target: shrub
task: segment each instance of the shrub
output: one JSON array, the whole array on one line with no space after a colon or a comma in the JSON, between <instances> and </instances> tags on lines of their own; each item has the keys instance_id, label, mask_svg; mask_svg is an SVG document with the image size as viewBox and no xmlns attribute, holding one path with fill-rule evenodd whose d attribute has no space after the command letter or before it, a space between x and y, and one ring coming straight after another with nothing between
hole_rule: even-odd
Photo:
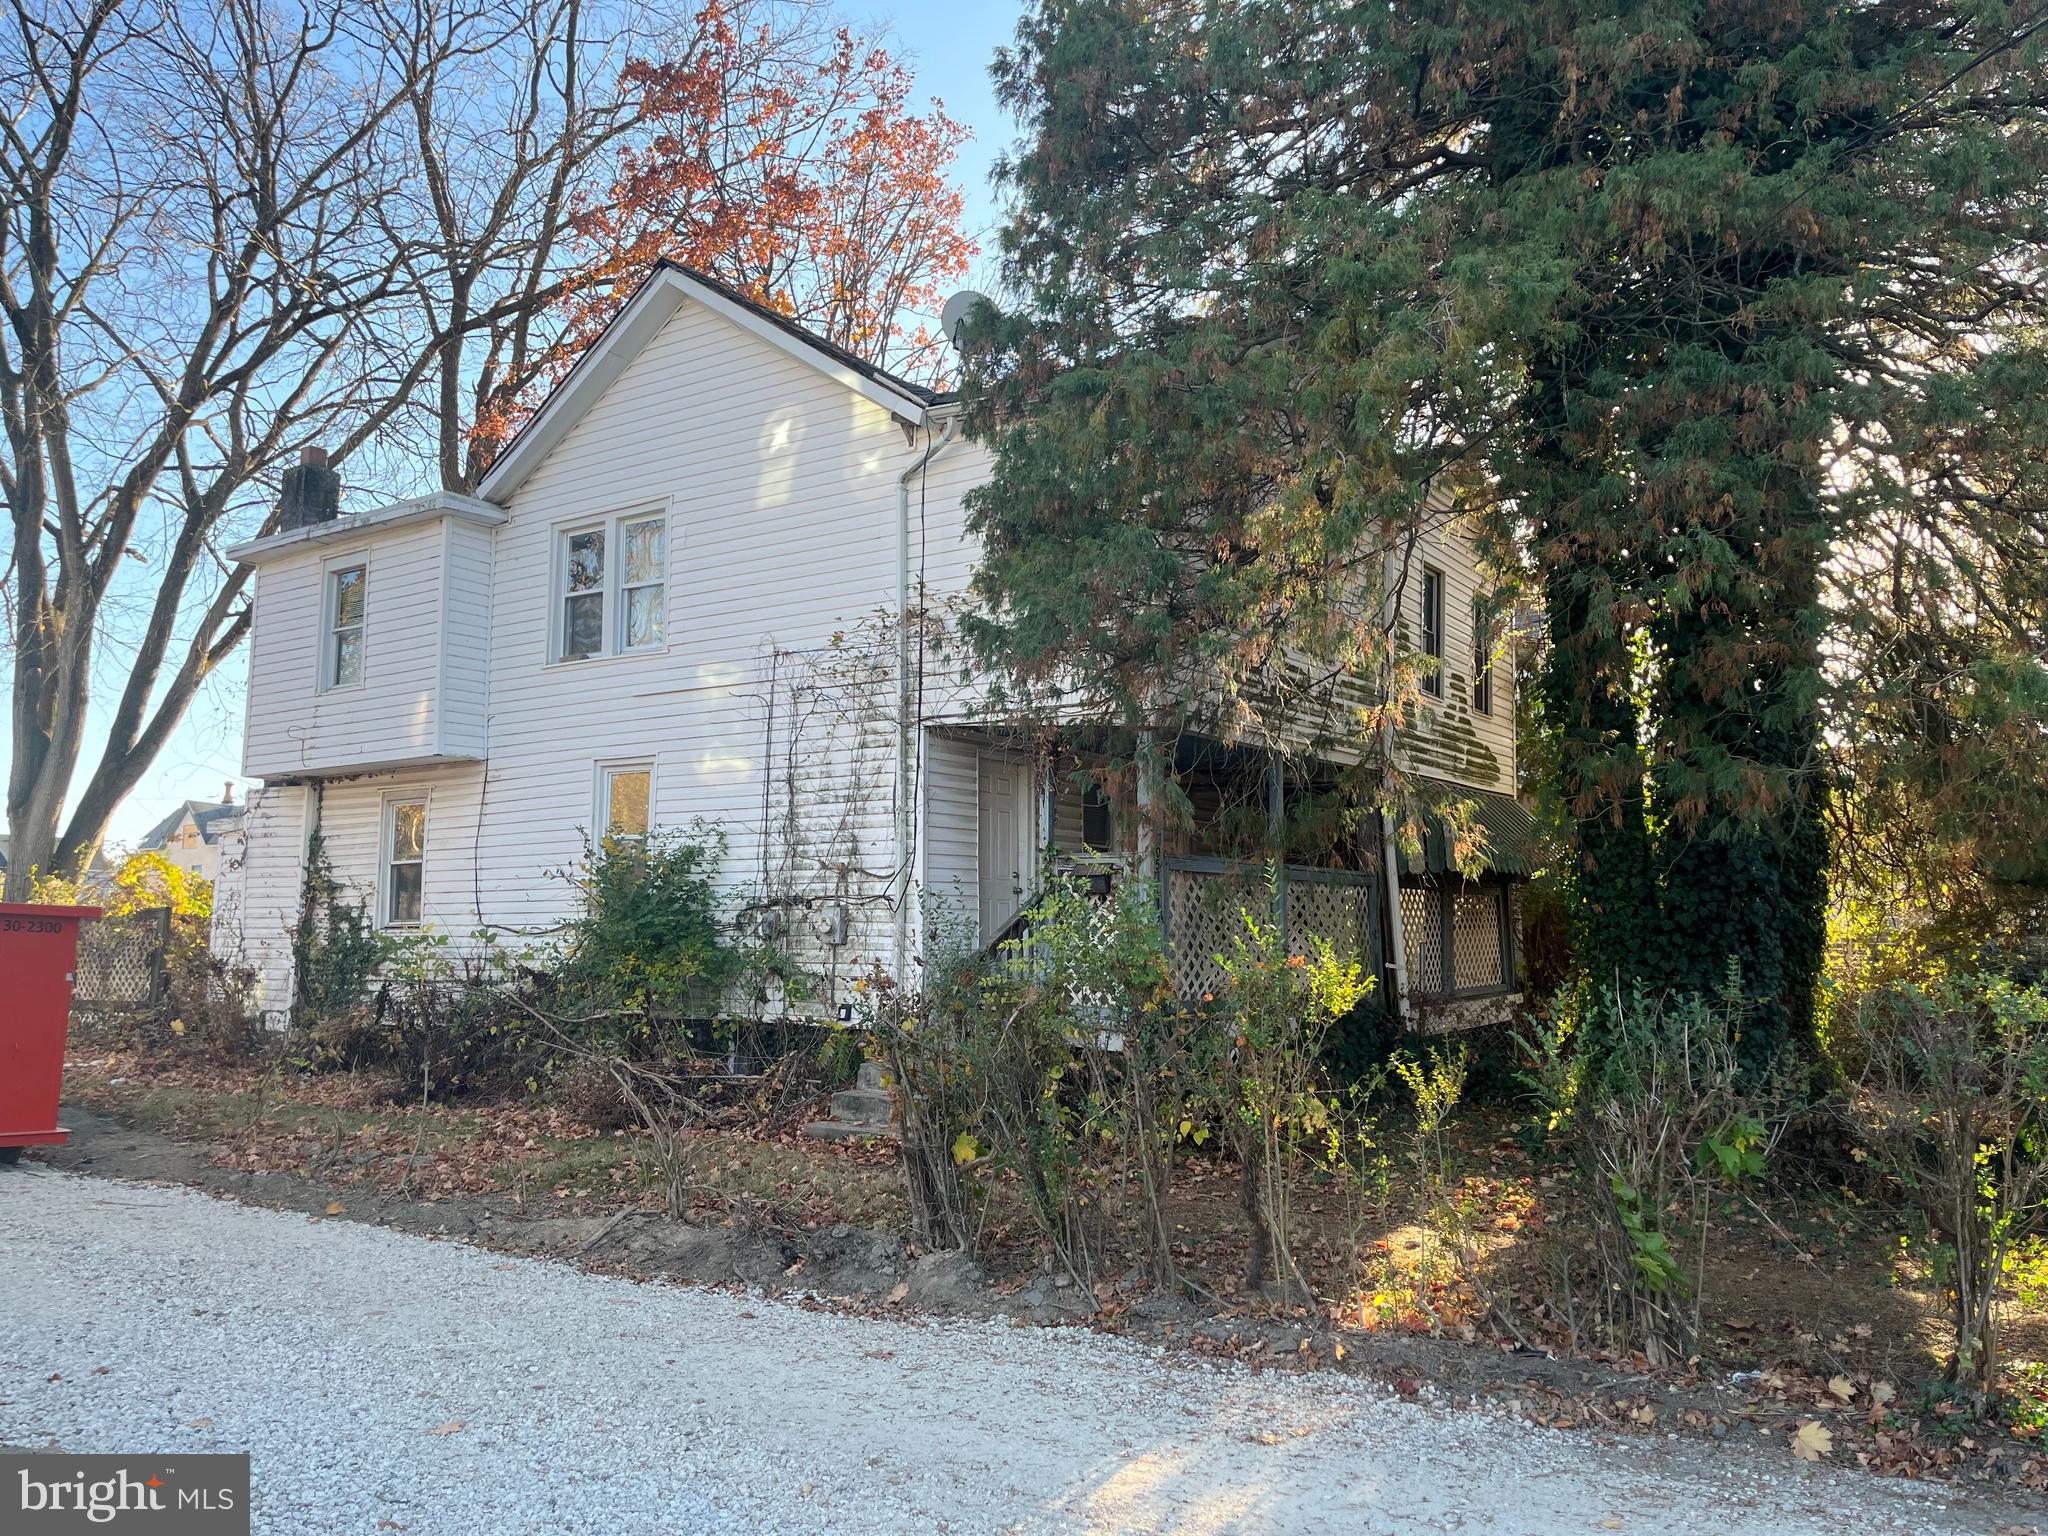
<instances>
[{"instance_id":1,"label":"shrub","mask_svg":"<svg viewBox=\"0 0 2048 1536\"><path fill-rule=\"evenodd\" d=\"M295 1065L308 1071L371 1071L391 1074L403 1093L437 1101L481 1091L503 1091L531 1080L539 1065L539 1053L529 1037L527 1017L508 988L515 966L512 958L482 935L457 952L442 935L420 934L384 940L375 989L363 1000L312 1021L296 1033L288 1055Z\"/></svg>"},{"instance_id":2,"label":"shrub","mask_svg":"<svg viewBox=\"0 0 2048 1536\"><path fill-rule=\"evenodd\" d=\"M2048 1196L2048 991L1999 976L1963 975L1890 986L1866 999L1855 1022L1866 1065L1861 1081L1844 1101L1850 1126L1874 1166L1892 1180L1923 1225L1922 1242L1935 1278L1949 1300L1954 1343L1945 1371L1981 1407L1997 1381L1999 1316L2014 1248Z\"/></svg>"},{"instance_id":3,"label":"shrub","mask_svg":"<svg viewBox=\"0 0 2048 1536\"><path fill-rule=\"evenodd\" d=\"M1647 995L1642 990L1595 1000L1580 1013L1562 1012L1550 1030L1528 1045L1535 1064L1531 1077L1570 1153L1590 1239L1582 1254L1566 1256L1561 1304L1578 1342L1580 1298L1591 1307L1590 1332L1617 1350L1640 1350L1654 1366L1678 1364L1694 1356L1698 1345L1713 1191L1717 1183L1755 1178L1783 1119L1784 1094L1775 1085L1745 1086L1736 1047L1747 1005L1733 976L1721 997ZM1573 1277L1579 1259L1591 1270L1582 1286Z\"/></svg>"},{"instance_id":4,"label":"shrub","mask_svg":"<svg viewBox=\"0 0 2048 1536\"><path fill-rule=\"evenodd\" d=\"M1296 1179L1305 1162L1316 1156L1327 1162L1341 1155L1345 1134L1340 1102L1322 1065L1333 1026L1356 1008L1373 984L1356 961L1337 955L1327 940L1312 936L1305 952L1290 952L1278 921L1265 922L1240 909L1244 931L1234 938L1231 954L1217 957L1227 979L1220 1022L1224 1030L1215 1083L1222 1118L1241 1164L1240 1201L1250 1232L1246 1285L1256 1291L1277 1280L1283 1304L1298 1286L1305 1300L1310 1290L1292 1256L1288 1225Z\"/></svg>"},{"instance_id":5,"label":"shrub","mask_svg":"<svg viewBox=\"0 0 2048 1536\"><path fill-rule=\"evenodd\" d=\"M962 923L929 911L923 987L907 992L879 972L862 984L860 1014L899 1092L903 1155L913 1214L921 1240L970 1248L980 1225L969 1217L973 1198L986 1199L991 1175L1014 1175L1032 1220L1059 1262L1086 1285L1119 1240L1138 1241L1162 1285L1173 1279L1165 1205L1186 1082L1187 1021L1173 1006L1154 908L1144 891L1130 886L1104 904L1075 882L1055 881L1026 914L1027 937L992 955L975 948Z\"/></svg>"},{"instance_id":6,"label":"shrub","mask_svg":"<svg viewBox=\"0 0 2048 1536\"><path fill-rule=\"evenodd\" d=\"M680 1022L722 1014L728 989L745 969L745 956L728 941L717 878L725 846L723 832L700 821L683 830L653 832L643 839L607 839L586 846L584 859L571 878L581 897L579 912L569 925L554 979L571 1015L585 1019L585 1030L612 1031L617 1046L670 1057L689 1049Z\"/></svg>"},{"instance_id":7,"label":"shrub","mask_svg":"<svg viewBox=\"0 0 2048 1536\"><path fill-rule=\"evenodd\" d=\"M161 853L151 851L129 855L105 886L82 891L75 882L37 881L36 900L99 906L106 917L116 919L162 914L167 926L162 958L163 995L153 1011L135 1014L116 1009L92 1019L100 1038L131 1047L178 1050L229 1059L255 1054L264 1041L249 1004L255 978L248 968L216 960L208 951L214 892L210 883L173 865Z\"/></svg>"},{"instance_id":8,"label":"shrub","mask_svg":"<svg viewBox=\"0 0 2048 1536\"><path fill-rule=\"evenodd\" d=\"M386 940L377 931L366 907L351 898L334 875L321 833L316 830L308 842L299 913L292 934L295 1029L341 1023L348 1014L365 1007L371 980L389 952Z\"/></svg>"}]
</instances>

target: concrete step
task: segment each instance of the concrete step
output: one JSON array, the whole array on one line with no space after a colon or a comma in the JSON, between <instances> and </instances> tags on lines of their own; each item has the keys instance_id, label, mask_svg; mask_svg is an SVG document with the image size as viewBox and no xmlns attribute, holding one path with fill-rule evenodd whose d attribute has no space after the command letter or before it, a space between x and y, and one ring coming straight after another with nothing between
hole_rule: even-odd
<instances>
[{"instance_id":1,"label":"concrete step","mask_svg":"<svg viewBox=\"0 0 2048 1536\"><path fill-rule=\"evenodd\" d=\"M858 1070L857 1087L864 1090L883 1091L885 1086L883 1081L884 1071L882 1064L871 1061L863 1061Z\"/></svg>"},{"instance_id":2,"label":"concrete step","mask_svg":"<svg viewBox=\"0 0 2048 1536\"><path fill-rule=\"evenodd\" d=\"M808 1123L804 1128L804 1135L816 1139L836 1141L845 1141L869 1139L882 1140L900 1139L894 1127L887 1124L856 1124L835 1120Z\"/></svg>"},{"instance_id":3,"label":"concrete step","mask_svg":"<svg viewBox=\"0 0 2048 1536\"><path fill-rule=\"evenodd\" d=\"M876 1088L859 1087L835 1093L831 1100L833 1119L846 1123L869 1126L887 1126L893 1118L893 1099L888 1092Z\"/></svg>"}]
</instances>

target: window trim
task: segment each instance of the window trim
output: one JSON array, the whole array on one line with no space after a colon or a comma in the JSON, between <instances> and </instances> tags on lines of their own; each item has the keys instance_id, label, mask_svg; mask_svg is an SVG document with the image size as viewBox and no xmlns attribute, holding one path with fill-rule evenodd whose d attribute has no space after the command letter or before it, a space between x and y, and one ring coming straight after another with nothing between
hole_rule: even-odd
<instances>
[{"instance_id":1,"label":"window trim","mask_svg":"<svg viewBox=\"0 0 2048 1536\"><path fill-rule=\"evenodd\" d=\"M379 851L376 884L376 927L381 931L416 932L426 927L425 880L426 852L432 824L431 789L386 790L380 804ZM396 862L393 857L397 807L414 804L422 807L421 847L418 859L403 861L417 864L420 870L420 918L412 921L395 920L390 915L393 890L390 874Z\"/></svg>"},{"instance_id":2,"label":"window trim","mask_svg":"<svg viewBox=\"0 0 2048 1536\"><path fill-rule=\"evenodd\" d=\"M641 840L652 835L657 825L655 812L658 781L655 757L651 756L599 760L594 765L592 844L601 843L614 835L609 829L611 802L611 782L614 775L621 773L644 772L648 779L648 811L646 832L639 834L617 834Z\"/></svg>"},{"instance_id":3,"label":"window trim","mask_svg":"<svg viewBox=\"0 0 2048 1536\"><path fill-rule=\"evenodd\" d=\"M673 585L677 539L672 499L637 503L615 511L562 518L549 526L550 550L545 667L575 667L594 662L659 655L670 649L669 615L666 602L667 589ZM628 525L656 520L663 524L663 551L659 582L664 594L663 637L655 643L632 647L625 646L624 530ZM598 589L605 607L600 632L601 648L584 656L570 657L563 653L567 638L568 546L573 535L600 530L605 536L605 572ZM656 585L650 582L633 584L637 587Z\"/></svg>"},{"instance_id":4,"label":"window trim","mask_svg":"<svg viewBox=\"0 0 2048 1536\"><path fill-rule=\"evenodd\" d=\"M666 593L669 582L668 537L670 520L664 509L620 514L611 519L618 553L613 639L617 642L613 654L626 655L658 652L666 647L667 625ZM661 526L661 560L657 579L628 584L626 564L626 532L630 527L657 521ZM663 596L661 638L638 646L629 645L626 635L629 611L628 594L658 586Z\"/></svg>"},{"instance_id":5,"label":"window trim","mask_svg":"<svg viewBox=\"0 0 2048 1536\"><path fill-rule=\"evenodd\" d=\"M321 564L321 619L316 651L316 691L320 693L357 691L365 687L367 676L367 604L371 563L368 551L359 551L348 555L330 557ZM350 571L361 571L363 598L363 618L357 625L359 664L357 680L347 683L336 681L334 640L338 630L338 578Z\"/></svg>"},{"instance_id":6,"label":"window trim","mask_svg":"<svg viewBox=\"0 0 2048 1536\"><path fill-rule=\"evenodd\" d=\"M1423 691L1434 698L1442 698L1445 690L1444 681L1445 637L1447 608L1447 584L1444 571L1436 566L1424 564L1421 575L1421 654L1436 661L1438 666L1424 671L1420 680Z\"/></svg>"}]
</instances>

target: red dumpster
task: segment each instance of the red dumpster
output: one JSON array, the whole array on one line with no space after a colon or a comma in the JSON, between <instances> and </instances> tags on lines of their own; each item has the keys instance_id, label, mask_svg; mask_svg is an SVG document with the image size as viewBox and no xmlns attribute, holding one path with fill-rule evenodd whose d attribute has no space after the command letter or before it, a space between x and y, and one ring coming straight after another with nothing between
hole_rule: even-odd
<instances>
[{"instance_id":1,"label":"red dumpster","mask_svg":"<svg viewBox=\"0 0 2048 1536\"><path fill-rule=\"evenodd\" d=\"M100 915L95 907L0 904L0 1161L15 1161L24 1145L61 1144L69 1137L57 1119L79 925Z\"/></svg>"}]
</instances>

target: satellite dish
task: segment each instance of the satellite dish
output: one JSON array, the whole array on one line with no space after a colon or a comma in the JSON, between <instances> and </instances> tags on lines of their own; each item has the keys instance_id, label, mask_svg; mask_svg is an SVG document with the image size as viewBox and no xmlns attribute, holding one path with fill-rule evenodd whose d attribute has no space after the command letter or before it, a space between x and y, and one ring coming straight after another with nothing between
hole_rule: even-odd
<instances>
[{"instance_id":1,"label":"satellite dish","mask_svg":"<svg viewBox=\"0 0 2048 1536\"><path fill-rule=\"evenodd\" d=\"M977 308L987 306L991 303L983 294L970 289L963 289L952 295L944 304L941 315L941 328L947 339L957 350L960 345L960 329Z\"/></svg>"}]
</instances>

